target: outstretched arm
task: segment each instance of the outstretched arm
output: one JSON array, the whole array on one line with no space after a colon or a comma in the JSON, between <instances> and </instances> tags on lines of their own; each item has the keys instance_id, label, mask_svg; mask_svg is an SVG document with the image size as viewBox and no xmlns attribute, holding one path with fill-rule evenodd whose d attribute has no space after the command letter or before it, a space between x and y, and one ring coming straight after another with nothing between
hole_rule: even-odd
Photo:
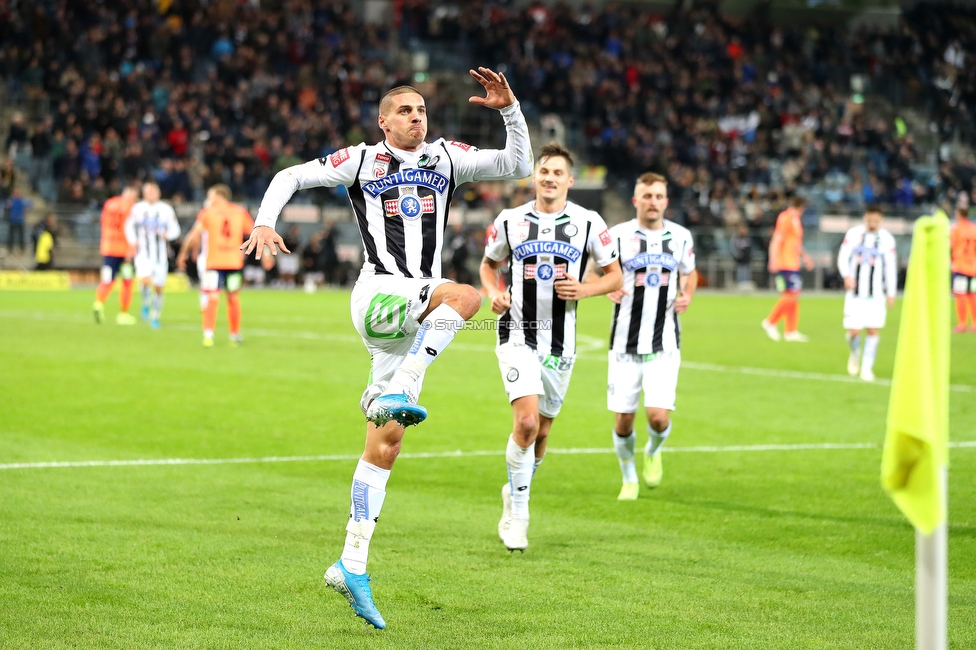
<instances>
[{"instance_id":1,"label":"outstretched arm","mask_svg":"<svg viewBox=\"0 0 976 650\"><path fill-rule=\"evenodd\" d=\"M506 127L507 137L505 148L500 150L486 150L468 149L456 158L458 184L478 180L522 179L531 174L533 161L528 129L518 103L505 76L483 67L477 71L471 70L470 75L481 84L486 92L486 97L472 96L469 102L500 111Z\"/></svg>"},{"instance_id":2,"label":"outstretched arm","mask_svg":"<svg viewBox=\"0 0 976 650\"><path fill-rule=\"evenodd\" d=\"M176 260L177 266L180 270L185 270L189 250L196 247L200 239L203 229L203 225L197 220L183 241Z\"/></svg>"}]
</instances>

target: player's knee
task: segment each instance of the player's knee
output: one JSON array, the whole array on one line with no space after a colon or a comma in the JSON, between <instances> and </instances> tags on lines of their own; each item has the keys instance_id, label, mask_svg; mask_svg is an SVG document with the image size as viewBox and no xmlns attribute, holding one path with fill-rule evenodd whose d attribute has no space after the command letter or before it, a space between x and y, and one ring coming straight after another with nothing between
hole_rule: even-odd
<instances>
[{"instance_id":1,"label":"player's knee","mask_svg":"<svg viewBox=\"0 0 976 650\"><path fill-rule=\"evenodd\" d=\"M662 432L666 430L670 422L669 414L667 411L661 412L657 411L649 414L649 425L657 432Z\"/></svg>"},{"instance_id":2,"label":"player's knee","mask_svg":"<svg viewBox=\"0 0 976 650\"><path fill-rule=\"evenodd\" d=\"M468 285L455 285L452 295L451 306L465 319L471 318L481 308L482 297L479 291L472 286Z\"/></svg>"},{"instance_id":3,"label":"player's knee","mask_svg":"<svg viewBox=\"0 0 976 650\"><path fill-rule=\"evenodd\" d=\"M634 414L617 413L615 419L615 431L618 433L628 434L632 432L635 418Z\"/></svg>"},{"instance_id":4,"label":"player's knee","mask_svg":"<svg viewBox=\"0 0 976 650\"><path fill-rule=\"evenodd\" d=\"M531 443L537 438L539 431L539 420L537 414L526 414L516 418L515 423L515 434L517 440L525 442L525 446Z\"/></svg>"}]
</instances>

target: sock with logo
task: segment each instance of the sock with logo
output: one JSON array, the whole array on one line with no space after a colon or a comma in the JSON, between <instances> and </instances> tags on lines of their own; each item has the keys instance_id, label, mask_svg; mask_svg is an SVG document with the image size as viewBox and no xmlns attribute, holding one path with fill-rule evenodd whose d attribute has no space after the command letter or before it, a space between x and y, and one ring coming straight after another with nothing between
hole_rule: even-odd
<instances>
[{"instance_id":1,"label":"sock with logo","mask_svg":"<svg viewBox=\"0 0 976 650\"><path fill-rule=\"evenodd\" d=\"M637 483L638 479L635 461L636 433L633 431L626 435L622 435L613 429L613 442L615 451L618 459L622 474L622 479L623 483Z\"/></svg>"},{"instance_id":2,"label":"sock with logo","mask_svg":"<svg viewBox=\"0 0 976 650\"><path fill-rule=\"evenodd\" d=\"M351 492L351 502L349 522L346 527L347 533L341 557L342 563L350 573L361 575L365 574L368 555L368 547L386 495L386 486L391 472L360 459L354 474Z\"/></svg>"},{"instance_id":3,"label":"sock with logo","mask_svg":"<svg viewBox=\"0 0 976 650\"><path fill-rule=\"evenodd\" d=\"M529 519L529 510L528 506L530 493L530 487L535 465L534 447L522 448L515 442L514 437L510 436L507 446L506 455L512 502L512 516L516 519Z\"/></svg>"}]
</instances>

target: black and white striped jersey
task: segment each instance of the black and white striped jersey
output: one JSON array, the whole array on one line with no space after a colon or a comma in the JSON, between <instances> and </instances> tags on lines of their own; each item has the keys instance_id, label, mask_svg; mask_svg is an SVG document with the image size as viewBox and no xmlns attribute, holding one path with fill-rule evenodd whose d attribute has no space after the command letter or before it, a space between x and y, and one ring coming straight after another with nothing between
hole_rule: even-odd
<instances>
[{"instance_id":1,"label":"black and white striped jersey","mask_svg":"<svg viewBox=\"0 0 976 650\"><path fill-rule=\"evenodd\" d=\"M678 317L674 312L674 304L680 289L680 277L691 273L695 268L694 243L689 230L665 218L662 229L650 230L643 227L634 219L614 226L609 233L619 253L623 274L623 288L626 292L614 307L611 329L610 350L617 353L648 354L677 350L680 346L680 325Z\"/></svg>"},{"instance_id":2,"label":"black and white striped jersey","mask_svg":"<svg viewBox=\"0 0 976 650\"><path fill-rule=\"evenodd\" d=\"M136 257L148 260L154 264L161 264L168 262L168 242L176 239L180 236L181 230L173 208L160 200L151 204L146 201L140 201L133 206L124 225L125 236L129 244L137 247Z\"/></svg>"},{"instance_id":3,"label":"black and white striped jersey","mask_svg":"<svg viewBox=\"0 0 976 650\"><path fill-rule=\"evenodd\" d=\"M837 264L840 274L844 277L855 277L857 282L856 289L850 294L859 298L882 298L886 296L895 297L897 290L897 272L896 243L892 234L883 228L875 232L869 232L863 224L850 229L847 233L839 250Z\"/></svg>"},{"instance_id":4,"label":"black and white striped jersey","mask_svg":"<svg viewBox=\"0 0 976 650\"><path fill-rule=\"evenodd\" d=\"M256 219L256 226L274 226L281 210L297 190L318 187L345 186L364 245L365 261L360 277L384 275L412 278L441 278L441 254L452 196L458 186L467 182L481 180L522 179L532 171L532 155L527 126L517 103L501 110L507 132L506 148L499 150L480 150L468 144L440 139L423 145L420 151L409 152L393 148L385 141L373 145L361 144L343 149L323 158L285 169L275 176L265 194Z\"/></svg>"},{"instance_id":5,"label":"black and white striped jersey","mask_svg":"<svg viewBox=\"0 0 976 650\"><path fill-rule=\"evenodd\" d=\"M576 301L565 301L556 295L554 282L570 275L580 280L591 257L598 266L607 266L618 258L604 220L599 214L571 202L559 213L551 214L534 211L534 201L519 207L502 211L488 229L485 256L499 263L509 257L509 270L505 281L511 295L511 307L498 318L498 344L510 343L523 344L543 354L558 357L573 357L576 352Z\"/></svg>"}]
</instances>

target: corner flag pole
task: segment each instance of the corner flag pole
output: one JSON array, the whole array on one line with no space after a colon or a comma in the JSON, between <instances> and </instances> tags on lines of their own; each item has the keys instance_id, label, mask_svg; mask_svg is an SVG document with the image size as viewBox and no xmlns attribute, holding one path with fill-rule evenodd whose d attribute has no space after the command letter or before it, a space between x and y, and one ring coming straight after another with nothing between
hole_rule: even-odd
<instances>
[{"instance_id":1,"label":"corner flag pole","mask_svg":"<svg viewBox=\"0 0 976 650\"><path fill-rule=\"evenodd\" d=\"M916 529L916 650L947 650L947 538L949 321L949 227L947 215L941 211L934 216L919 218L915 225L902 310L902 320L896 351L881 472L882 484L894 502Z\"/></svg>"}]
</instances>

